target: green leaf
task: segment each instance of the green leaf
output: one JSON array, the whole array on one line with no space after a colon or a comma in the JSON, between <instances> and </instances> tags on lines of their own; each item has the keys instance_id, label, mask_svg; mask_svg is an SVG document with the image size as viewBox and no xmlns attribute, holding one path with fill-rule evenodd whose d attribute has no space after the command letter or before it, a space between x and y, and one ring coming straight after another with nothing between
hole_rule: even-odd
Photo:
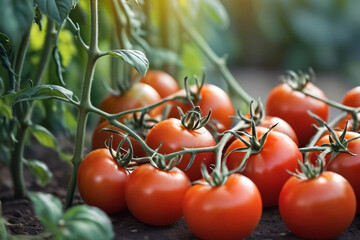
<instances>
[{"instance_id":1,"label":"green leaf","mask_svg":"<svg viewBox=\"0 0 360 240\"><path fill-rule=\"evenodd\" d=\"M123 61L129 64L134 67L137 71L137 72L143 76L145 76L146 73L149 67L149 62L144 53L138 50L116 50L109 52L110 55L121 58Z\"/></svg>"},{"instance_id":2,"label":"green leaf","mask_svg":"<svg viewBox=\"0 0 360 240\"><path fill-rule=\"evenodd\" d=\"M53 149L57 149L57 146L56 139L49 130L40 125L31 125L29 129L30 131L33 135L42 145Z\"/></svg>"},{"instance_id":3,"label":"green leaf","mask_svg":"<svg viewBox=\"0 0 360 240\"><path fill-rule=\"evenodd\" d=\"M57 198L51 195L52 194L38 193L30 193L29 196L32 201L34 205L35 212L38 219L51 231L55 233L59 231L58 226L59 222L62 217L62 208L61 201Z\"/></svg>"},{"instance_id":4,"label":"green leaf","mask_svg":"<svg viewBox=\"0 0 360 240\"><path fill-rule=\"evenodd\" d=\"M11 47L10 42L6 35L0 33L0 60L2 64L3 67L7 70L9 78L11 79L11 81L15 82L15 77L16 75L13 70L8 56L10 51L11 51Z\"/></svg>"},{"instance_id":5,"label":"green leaf","mask_svg":"<svg viewBox=\"0 0 360 240\"><path fill-rule=\"evenodd\" d=\"M36 175L37 178L40 185L43 186L47 185L50 181L52 177L52 174L50 170L45 163L41 162L42 161L31 159L33 160L28 160L24 159L23 162L24 160L25 165L29 168L32 173Z\"/></svg>"},{"instance_id":6,"label":"green leaf","mask_svg":"<svg viewBox=\"0 0 360 240\"><path fill-rule=\"evenodd\" d=\"M72 208L67 211L64 215L64 220L65 224L62 228L62 234L61 232L62 239L67 240L77 239L96 240L100 239L105 240L114 238L114 234L112 228L112 224L108 216L98 208L84 205L80 205Z\"/></svg>"},{"instance_id":7,"label":"green leaf","mask_svg":"<svg viewBox=\"0 0 360 240\"><path fill-rule=\"evenodd\" d=\"M8 36L15 45L31 27L34 16L33 1L25 0L0 0L0 31Z\"/></svg>"},{"instance_id":8,"label":"green leaf","mask_svg":"<svg viewBox=\"0 0 360 240\"><path fill-rule=\"evenodd\" d=\"M35 1L42 12L44 14L48 17L54 21L59 22L57 23L62 24L70 12L75 1L73 0L35 0Z\"/></svg>"},{"instance_id":9,"label":"green leaf","mask_svg":"<svg viewBox=\"0 0 360 240\"><path fill-rule=\"evenodd\" d=\"M9 235L6 227L7 222L0 214L0 239L9 239ZM1 207L1 201L0 203L0 209Z\"/></svg>"},{"instance_id":10,"label":"green leaf","mask_svg":"<svg viewBox=\"0 0 360 240\"><path fill-rule=\"evenodd\" d=\"M1 115L8 119L11 119L12 117L12 110L11 106L7 105L0 97L0 117Z\"/></svg>"},{"instance_id":11,"label":"green leaf","mask_svg":"<svg viewBox=\"0 0 360 240\"><path fill-rule=\"evenodd\" d=\"M210 18L217 23L225 28L229 26L230 20L229 16L225 8L221 2L220 0L202 0L202 4L203 8Z\"/></svg>"},{"instance_id":12,"label":"green leaf","mask_svg":"<svg viewBox=\"0 0 360 240\"><path fill-rule=\"evenodd\" d=\"M55 46L52 53L54 62L55 62L56 70L56 74L62 86L65 86L65 84L62 73L63 71L62 57L59 51L57 46Z\"/></svg>"},{"instance_id":13,"label":"green leaf","mask_svg":"<svg viewBox=\"0 0 360 240\"><path fill-rule=\"evenodd\" d=\"M74 94L73 96L73 92L63 87L56 85L40 85L42 86L31 87L23 89L13 94L8 94L4 96L5 100L9 103L32 100L53 99L59 99L68 102L76 104L78 100L78 99Z\"/></svg>"}]
</instances>

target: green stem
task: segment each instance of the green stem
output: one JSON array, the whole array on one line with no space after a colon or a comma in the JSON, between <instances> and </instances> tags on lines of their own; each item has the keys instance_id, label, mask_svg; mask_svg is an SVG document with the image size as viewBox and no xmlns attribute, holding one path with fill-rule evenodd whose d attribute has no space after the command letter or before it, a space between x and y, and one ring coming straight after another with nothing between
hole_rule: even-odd
<instances>
[{"instance_id":1,"label":"green stem","mask_svg":"<svg viewBox=\"0 0 360 240\"><path fill-rule=\"evenodd\" d=\"M174 14L184 32L189 36L203 53L207 57L217 70L229 86L229 90L238 95L242 99L244 100L247 105L254 99L239 85L229 70L226 66L226 62L224 58L218 57L211 48L188 20L179 12L181 10L173 9Z\"/></svg>"},{"instance_id":2,"label":"green stem","mask_svg":"<svg viewBox=\"0 0 360 240\"><path fill-rule=\"evenodd\" d=\"M73 166L72 173L68 186L67 191L65 207L69 208L72 204L73 199L76 186L78 168L82 160L85 138L87 120L90 108L92 107L90 99L92 82L93 80L96 62L99 57L100 53L98 46L98 0L90 0L91 14L91 32L90 43L88 51L87 50L88 56L87 65L82 87L82 92L79 107L76 138L75 141L74 157L73 155L72 162Z\"/></svg>"},{"instance_id":3,"label":"green stem","mask_svg":"<svg viewBox=\"0 0 360 240\"><path fill-rule=\"evenodd\" d=\"M15 91L17 91L20 89L21 77L22 70L29 43L30 33L30 29L28 29L28 30L24 35L20 43L16 56L14 63L14 71L16 75L17 85L16 83L12 83L16 85L14 85L12 86Z\"/></svg>"}]
</instances>

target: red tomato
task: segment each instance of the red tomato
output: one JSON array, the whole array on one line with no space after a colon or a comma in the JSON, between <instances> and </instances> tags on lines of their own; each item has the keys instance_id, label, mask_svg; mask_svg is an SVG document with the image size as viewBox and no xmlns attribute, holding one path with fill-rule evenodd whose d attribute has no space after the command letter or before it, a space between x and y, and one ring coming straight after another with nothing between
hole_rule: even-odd
<instances>
[{"instance_id":1,"label":"red tomato","mask_svg":"<svg viewBox=\"0 0 360 240\"><path fill-rule=\"evenodd\" d=\"M143 107L149 105L154 104L161 100L161 98L157 91L149 85L144 83L136 83L126 92L118 96L113 95L109 95L102 100L99 106L99 109L112 114L117 113L128 110ZM120 122L126 118L131 118L133 114L129 114L119 118ZM158 111L150 111L149 114L151 117L155 117Z\"/></svg>"},{"instance_id":2,"label":"red tomato","mask_svg":"<svg viewBox=\"0 0 360 240\"><path fill-rule=\"evenodd\" d=\"M211 118L209 123L215 125L220 133L231 128L233 120L231 117L235 115L234 109L231 100L225 91L218 87L214 85L210 84L204 84L201 89L200 94L201 95L200 100L194 103L195 106L200 106L202 112L202 116L208 115L210 108L212 112ZM178 110L176 106L178 106L185 112L191 109L192 106L183 102L178 101L174 101L171 108L169 113L169 117L180 118ZM179 92L175 93L175 95L185 95L185 90L180 90ZM192 85L191 89L196 92L196 87Z\"/></svg>"},{"instance_id":3,"label":"red tomato","mask_svg":"<svg viewBox=\"0 0 360 240\"><path fill-rule=\"evenodd\" d=\"M180 170L176 167L169 171L164 171L156 168L149 164L143 164L138 167L130 174L126 188L125 193L126 202L132 215L140 221L150 225L159 226L168 225L173 223L182 217L182 203L187 190L190 188L191 184L187 176Z\"/></svg>"},{"instance_id":4,"label":"red tomato","mask_svg":"<svg viewBox=\"0 0 360 240\"><path fill-rule=\"evenodd\" d=\"M153 149L157 149L162 144L158 152L163 154L167 154L179 151L185 148L194 148L214 146L216 143L213 137L208 130L203 127L196 130L190 130L184 127L179 119L169 118L154 125L154 126L149 132L145 140L148 146ZM185 171L191 181L193 181L202 178L201 171L201 163L204 163L208 167L215 162L215 154L212 152L206 152L202 153L198 153L195 158L193 163L189 169ZM177 167L182 170L185 170L191 158L190 154L184 154L181 160Z\"/></svg>"},{"instance_id":5,"label":"red tomato","mask_svg":"<svg viewBox=\"0 0 360 240\"><path fill-rule=\"evenodd\" d=\"M346 93L343 99L342 104L347 106L354 107L360 107L360 86L353 88L347 92ZM344 129L347 121L351 119L351 115L349 113L349 115L337 124L337 128L342 129ZM348 125L348 126L349 131L352 127L352 122L350 121ZM359 124L357 131L359 131L360 130L360 126ZM360 119L360 114L358 114L358 119Z\"/></svg>"},{"instance_id":6,"label":"red tomato","mask_svg":"<svg viewBox=\"0 0 360 240\"><path fill-rule=\"evenodd\" d=\"M126 209L125 194L125 187L129 175L127 171L116 163L111 156L108 149L102 148L103 149L98 149L91 152L84 158L79 167L77 178L77 183L79 192L84 202L89 205L95 206L108 213L114 213Z\"/></svg>"},{"instance_id":7,"label":"red tomato","mask_svg":"<svg viewBox=\"0 0 360 240\"><path fill-rule=\"evenodd\" d=\"M277 124L275 128L272 129L275 131L280 132L288 136L298 145L298 140L295 132L293 129L287 122L280 118L271 116L265 116L263 120L260 122L259 126L267 128L269 128L275 124Z\"/></svg>"},{"instance_id":8,"label":"red tomato","mask_svg":"<svg viewBox=\"0 0 360 240\"><path fill-rule=\"evenodd\" d=\"M159 94L161 98L164 98L178 91L179 91L179 86L175 79L172 76L165 72L157 70L149 70L144 77L140 79L140 81L149 85L155 89Z\"/></svg>"},{"instance_id":9,"label":"red tomato","mask_svg":"<svg viewBox=\"0 0 360 240\"><path fill-rule=\"evenodd\" d=\"M105 148L105 141L109 141L111 135L113 137L112 149L117 149L118 145L119 145L123 138L121 135L113 133L106 131L102 131L100 130L105 128L109 129L114 130L122 133L125 134L125 132L111 124L106 120L107 121L100 122L97 126L93 134L92 139L92 148L93 150L101 148ZM145 151L143 149L139 143L133 138L129 136L129 140L131 141L134 152L134 156L141 157L146 155ZM129 148L128 143L125 141L122 146L123 150L128 150Z\"/></svg>"},{"instance_id":10,"label":"red tomato","mask_svg":"<svg viewBox=\"0 0 360 240\"><path fill-rule=\"evenodd\" d=\"M232 174L228 179L224 185L213 187L209 185L198 184L191 187L185 195L183 207L184 217L189 228L196 236L202 239L214 240L223 239L221 240L234 239L242 239L249 235L256 227L261 217L262 211L262 204L260 195L258 190L254 183L248 178L239 174Z\"/></svg>"},{"instance_id":11,"label":"red tomato","mask_svg":"<svg viewBox=\"0 0 360 240\"><path fill-rule=\"evenodd\" d=\"M332 239L339 235L346 230L353 220L355 215L356 205L356 201L354 192L347 180L338 174L331 172L324 172L319 177L307 180L300 179L294 176L288 180L281 191L279 199L279 209L281 217L288 228L295 234L303 238L310 239Z\"/></svg>"},{"instance_id":12,"label":"red tomato","mask_svg":"<svg viewBox=\"0 0 360 240\"><path fill-rule=\"evenodd\" d=\"M290 176L285 170L294 171L298 166L298 160L302 161L302 155L294 141L287 136L281 133L272 130L268 135L263 148L259 153L253 154L249 157L246 167L242 174L250 178L256 185L260 191L264 207L276 206L278 203L278 199L281 189ZM229 155L227 159L227 165L230 170L234 169L240 165L241 161L245 154L244 152L234 152ZM226 154L235 149L245 147L244 143L237 138L229 147L226 151ZM268 129L261 127L257 127L257 133L258 137L264 134Z\"/></svg>"},{"instance_id":13,"label":"red tomato","mask_svg":"<svg viewBox=\"0 0 360 240\"><path fill-rule=\"evenodd\" d=\"M326 103L322 102L293 89L287 84L284 83L274 88L270 93L266 102L266 113L269 115L278 117L286 121L294 130L297 136L299 142L299 146L302 147L306 145L310 139L317 131L311 126L317 122L308 113L308 110L320 117L327 122L329 115L329 107ZM310 82L306 85L305 90L321 98L326 98L325 94L320 89Z\"/></svg>"},{"instance_id":14,"label":"red tomato","mask_svg":"<svg viewBox=\"0 0 360 240\"><path fill-rule=\"evenodd\" d=\"M359 159L360 153L360 139L356 139L349 142L347 148L349 152L356 154L356 157L346 153L340 153L328 164L327 169L328 171L332 171L337 173L343 176L352 186L355 192L357 200L357 205L358 207L357 212L360 213L360 157ZM317 156L321 153L317 152L309 152L309 162L315 163ZM321 138L316 144L318 146L329 143L329 136L327 135ZM359 136L359 133L351 132L347 132L344 139L350 139ZM331 158L331 154L327 154L325 158L326 162ZM342 132L336 132L337 135L340 136Z\"/></svg>"}]
</instances>

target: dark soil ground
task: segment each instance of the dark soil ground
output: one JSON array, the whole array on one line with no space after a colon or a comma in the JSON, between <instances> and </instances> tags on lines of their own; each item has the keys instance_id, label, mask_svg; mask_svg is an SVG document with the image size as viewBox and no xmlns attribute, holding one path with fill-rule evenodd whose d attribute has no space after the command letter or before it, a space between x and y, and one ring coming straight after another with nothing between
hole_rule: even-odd
<instances>
[{"instance_id":1,"label":"dark soil ground","mask_svg":"<svg viewBox=\"0 0 360 240\"><path fill-rule=\"evenodd\" d=\"M11 234L30 235L34 235L47 231L36 218L33 211L32 205L28 199L14 200L12 197L12 190L10 187L10 177L6 166L0 165L0 200L2 204L2 213L9 223L8 228ZM129 212L125 211L111 216L114 231L116 235L116 239L122 239L126 240L135 239L142 239L146 240L157 239L167 239L172 240L185 239L189 240L198 239L189 231L183 218L174 224L166 227L154 227L147 225L141 223L132 217ZM55 152L47 150L42 147L35 144L26 154L44 161L49 166L53 173L53 178L50 184L44 188L38 186L34 178L30 173L26 172L27 185L29 190L34 191L40 191L53 194L64 201L66 193L66 187L70 174L71 169L69 164L60 160ZM251 235L246 239L280 239L284 240L299 239L290 232L283 223L276 207L264 210L260 223ZM337 238L338 240L349 239L360 239L360 216L357 215L352 224L342 235ZM82 202L80 197L77 193L74 200L74 204L81 204Z\"/></svg>"}]
</instances>

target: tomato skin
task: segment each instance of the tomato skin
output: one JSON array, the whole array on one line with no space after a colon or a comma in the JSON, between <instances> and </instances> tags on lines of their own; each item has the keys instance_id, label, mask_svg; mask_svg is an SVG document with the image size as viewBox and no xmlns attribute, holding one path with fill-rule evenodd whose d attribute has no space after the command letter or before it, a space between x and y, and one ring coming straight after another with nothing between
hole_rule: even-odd
<instances>
[{"instance_id":1,"label":"tomato skin","mask_svg":"<svg viewBox=\"0 0 360 240\"><path fill-rule=\"evenodd\" d=\"M107 213L114 213L126 209L125 194L125 188L129 174L128 171L118 165L111 156L108 149L102 148L103 149L98 149L91 152L84 158L79 167L77 178L77 184L79 192L83 200L86 204L98 207Z\"/></svg>"},{"instance_id":2,"label":"tomato skin","mask_svg":"<svg viewBox=\"0 0 360 240\"><path fill-rule=\"evenodd\" d=\"M260 191L264 207L270 207L278 205L278 198L282 187L291 175L285 170L294 171L298 166L298 160L302 161L303 159L302 155L294 141L290 139L287 135L275 131L271 131L268 135L264 146L261 152L251 155L248 160L245 170L240 173L250 178L256 185ZM243 152L234 152L229 155L227 159L227 165L230 170L235 169L240 163L245 153ZM228 148L225 153L228 153L237 148L245 147L245 144L238 139L236 139ZM264 134L268 129L261 127L257 127L257 133L258 137Z\"/></svg>"},{"instance_id":3,"label":"tomato skin","mask_svg":"<svg viewBox=\"0 0 360 240\"><path fill-rule=\"evenodd\" d=\"M148 146L153 149L157 149L162 144L158 152L163 154L167 154L180 151L184 148L194 148L214 146L216 143L213 137L209 131L203 127L196 130L189 130L184 127L179 119L169 118L154 125L152 129L149 132L145 140ZM208 167L215 162L215 153L210 152L197 153L191 168L185 171L186 175L193 181L202 178L201 171L201 165L202 161ZM191 154L184 154L180 162L177 166L180 170L185 170L191 158Z\"/></svg>"},{"instance_id":4,"label":"tomato skin","mask_svg":"<svg viewBox=\"0 0 360 240\"><path fill-rule=\"evenodd\" d=\"M117 131L122 133L124 134L126 133L119 128L113 125L112 125L106 120L107 121L99 122L97 126L93 133L91 145L93 150L101 148L105 148L105 141L109 140L112 135L113 137L112 149L117 149L118 145L119 145L123 138L121 135L113 133L106 131L101 131L101 129L105 128ZM129 139L132 145L134 153L134 156L141 157L145 156L146 154L142 147L141 146L134 138L130 137L129 138ZM122 146L123 150L128 150L129 148L128 143L125 141ZM124 151L121 152L124 153Z\"/></svg>"},{"instance_id":5,"label":"tomato skin","mask_svg":"<svg viewBox=\"0 0 360 240\"><path fill-rule=\"evenodd\" d=\"M331 154L326 154L325 159L327 166L327 170L335 172L341 175L350 183L354 190L356 195L357 201L357 212L360 213L360 157L359 159L360 153L360 139L356 139L349 142L347 148L350 152L356 154L355 156L345 153L340 153L328 164ZM317 158L320 153L318 152L309 152L309 161L313 163L317 160ZM325 135L314 145L320 146L320 145L329 143L329 136ZM350 139L359 136L359 133L351 132L347 132L344 139ZM337 131L336 133L339 137L342 132Z\"/></svg>"},{"instance_id":6,"label":"tomato skin","mask_svg":"<svg viewBox=\"0 0 360 240\"><path fill-rule=\"evenodd\" d=\"M202 112L202 116L208 115L210 108L212 112L210 122L211 123L217 126L220 133L231 128L233 120L231 117L235 115L235 111L230 98L227 93L220 88L212 84L204 84L202 87L200 92L201 98L198 102L194 102L194 106L200 106ZM178 110L176 106L178 106L185 112L191 109L191 105L185 103L180 101L172 101L172 106L169 113L169 117L176 118L180 118ZM185 96L185 90L181 90L174 95L180 95ZM196 92L196 87L192 85L191 89Z\"/></svg>"},{"instance_id":7,"label":"tomato skin","mask_svg":"<svg viewBox=\"0 0 360 240\"><path fill-rule=\"evenodd\" d=\"M242 239L250 234L256 227L262 215L262 204L260 194L254 183L248 178L240 174L232 174L224 185L213 187L209 185L204 185L198 184L191 187L185 195L183 207L184 217L189 228L196 236L202 239L212 240Z\"/></svg>"},{"instance_id":8,"label":"tomato skin","mask_svg":"<svg viewBox=\"0 0 360 240\"><path fill-rule=\"evenodd\" d=\"M332 239L339 235L346 230L355 217L356 201L354 192L347 180L338 174L331 172L324 172L319 177L308 180L303 180L293 176L285 184L280 194L279 201L279 209L281 217L288 228L295 234L303 238L310 239Z\"/></svg>"},{"instance_id":9,"label":"tomato skin","mask_svg":"<svg viewBox=\"0 0 360 240\"><path fill-rule=\"evenodd\" d=\"M298 139L294 130L293 129L287 122L280 118L266 115L268 116L263 117L265 118L260 122L259 126L267 128L270 128L272 125L277 124L275 128L272 129L275 131L280 132L288 136L298 145Z\"/></svg>"},{"instance_id":10,"label":"tomato skin","mask_svg":"<svg viewBox=\"0 0 360 240\"><path fill-rule=\"evenodd\" d=\"M317 122L308 114L308 110L320 117L327 122L329 117L329 107L327 104L313 98L293 89L284 83L275 87L269 94L266 104L266 113L269 115L278 117L286 121L294 130L298 138L299 146L302 147L306 145L310 139L317 131L311 126ZM321 98L326 98L325 94L320 89L310 82L306 85L305 90Z\"/></svg>"},{"instance_id":11,"label":"tomato skin","mask_svg":"<svg viewBox=\"0 0 360 240\"><path fill-rule=\"evenodd\" d=\"M173 223L182 217L182 205L184 196L191 185L190 181L183 171L180 170L176 167L169 171L160 170L154 167L150 164L143 164L138 167L130 174L125 191L125 196L128 208L134 217L147 224L157 226L165 226Z\"/></svg>"},{"instance_id":12,"label":"tomato skin","mask_svg":"<svg viewBox=\"0 0 360 240\"><path fill-rule=\"evenodd\" d=\"M148 84L137 82L139 83L134 83L132 87L125 93L118 96L113 95L109 95L104 98L99 105L99 109L109 113L113 114L128 110L142 107L156 103L161 100L161 98L158 92ZM131 118L133 114L129 114L123 116L118 119L122 121L127 118ZM156 110L154 109L148 113L151 117L155 117L157 115L157 111L153 111ZM104 119L100 120L103 121Z\"/></svg>"},{"instance_id":13,"label":"tomato skin","mask_svg":"<svg viewBox=\"0 0 360 240\"><path fill-rule=\"evenodd\" d=\"M360 86L358 86L351 89L347 92L345 94L342 101L342 104L347 106L354 107L360 107ZM351 120L351 115L349 113L346 117L337 124L336 128L339 129L343 130L345 127L347 121L350 120ZM351 130L352 128L352 122L350 121L348 124L348 129ZM357 131L359 131L360 130L360 126L359 124ZM358 119L360 119L360 114L357 115Z\"/></svg>"},{"instance_id":14,"label":"tomato skin","mask_svg":"<svg viewBox=\"0 0 360 240\"><path fill-rule=\"evenodd\" d=\"M146 83L147 84L154 88L159 94L161 98L164 98L178 91L179 91L179 86L175 79L169 74L163 71L157 70L149 70L144 77L140 79L140 82Z\"/></svg>"}]
</instances>

